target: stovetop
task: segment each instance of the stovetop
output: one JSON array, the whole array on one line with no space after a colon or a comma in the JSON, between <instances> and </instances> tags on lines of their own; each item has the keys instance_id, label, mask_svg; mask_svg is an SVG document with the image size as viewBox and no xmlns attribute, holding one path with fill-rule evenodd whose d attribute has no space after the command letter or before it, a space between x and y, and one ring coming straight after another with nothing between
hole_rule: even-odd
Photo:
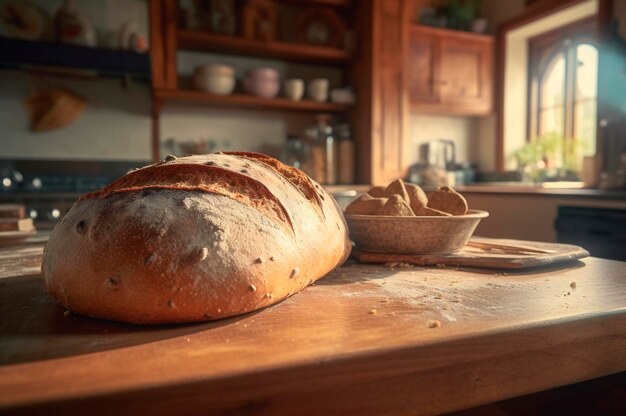
<instances>
[{"instance_id":1,"label":"stovetop","mask_svg":"<svg viewBox=\"0 0 626 416\"><path fill-rule=\"evenodd\" d=\"M85 161L62 161L0 160L0 193L24 193L41 192L52 193L66 192L83 193L98 189L104 186L132 169L148 163L143 161L133 162Z\"/></svg>"},{"instance_id":2,"label":"stovetop","mask_svg":"<svg viewBox=\"0 0 626 416\"><path fill-rule=\"evenodd\" d=\"M0 160L0 203L20 203L26 206L27 215L35 220L36 226L40 229L51 228L82 194L99 189L133 169L147 164L149 162L67 161L14 161Z\"/></svg>"}]
</instances>

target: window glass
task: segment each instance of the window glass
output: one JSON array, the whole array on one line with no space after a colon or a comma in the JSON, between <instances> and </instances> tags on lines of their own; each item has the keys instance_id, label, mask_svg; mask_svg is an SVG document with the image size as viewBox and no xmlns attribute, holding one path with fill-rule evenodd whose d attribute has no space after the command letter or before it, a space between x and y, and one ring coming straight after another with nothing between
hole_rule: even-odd
<instances>
[{"instance_id":1,"label":"window glass","mask_svg":"<svg viewBox=\"0 0 626 416\"><path fill-rule=\"evenodd\" d=\"M579 44L576 49L576 71L575 78L576 82L574 112L574 138L578 140L580 145L579 155L593 155L596 150L596 114L597 106L596 102L597 92L598 52L594 46L587 44Z\"/></svg>"},{"instance_id":2,"label":"window glass","mask_svg":"<svg viewBox=\"0 0 626 416\"><path fill-rule=\"evenodd\" d=\"M564 134L565 87L565 57L563 53L558 53L550 62L547 67L541 82L540 109L540 134L555 133L562 135Z\"/></svg>"}]
</instances>

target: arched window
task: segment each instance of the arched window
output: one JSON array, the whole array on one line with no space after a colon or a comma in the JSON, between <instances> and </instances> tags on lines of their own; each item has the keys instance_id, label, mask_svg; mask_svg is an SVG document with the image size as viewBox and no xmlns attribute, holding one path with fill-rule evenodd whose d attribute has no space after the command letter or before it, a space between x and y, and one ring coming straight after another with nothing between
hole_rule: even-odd
<instances>
[{"instance_id":1,"label":"arched window","mask_svg":"<svg viewBox=\"0 0 626 416\"><path fill-rule=\"evenodd\" d=\"M538 112L539 136L551 133L564 135L565 131L565 126L564 121L565 117L566 73L566 61L564 52L559 52L550 60L543 73L539 78L539 99Z\"/></svg>"},{"instance_id":2,"label":"arched window","mask_svg":"<svg viewBox=\"0 0 626 416\"><path fill-rule=\"evenodd\" d=\"M596 134L597 100L598 52L596 47L587 43L582 43L576 46L575 65L574 114L574 137L581 141L581 153L585 156L590 156L594 154L596 149Z\"/></svg>"},{"instance_id":3,"label":"arched window","mask_svg":"<svg viewBox=\"0 0 626 416\"><path fill-rule=\"evenodd\" d=\"M596 127L598 67L598 51L595 45L595 27L592 21L585 20L537 37L529 41L530 60L529 140L538 140L543 143L550 157L546 161L551 168L574 172L580 171L583 156L594 155L596 147Z\"/></svg>"}]
</instances>

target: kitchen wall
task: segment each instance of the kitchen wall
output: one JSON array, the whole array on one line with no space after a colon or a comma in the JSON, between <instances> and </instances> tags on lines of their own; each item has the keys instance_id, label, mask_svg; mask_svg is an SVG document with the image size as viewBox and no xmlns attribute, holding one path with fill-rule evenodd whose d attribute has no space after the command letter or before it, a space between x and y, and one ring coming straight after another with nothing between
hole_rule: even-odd
<instances>
[{"instance_id":1,"label":"kitchen wall","mask_svg":"<svg viewBox=\"0 0 626 416\"><path fill-rule=\"evenodd\" d=\"M477 119L476 124L476 132L475 145L473 149L472 160L476 162L482 171L492 171L496 169L496 114ZM508 0L504 2L501 0L481 0L481 13L488 19L490 27L490 31L495 34L498 26L504 22L522 13L525 7L525 0ZM494 59L498 58L494 54Z\"/></svg>"},{"instance_id":2,"label":"kitchen wall","mask_svg":"<svg viewBox=\"0 0 626 416\"><path fill-rule=\"evenodd\" d=\"M83 79L40 76L36 77L23 72L2 70L0 74L0 125L2 129L0 133L0 159L47 159L150 160L150 99L149 88L146 83L134 83L124 88L119 80L111 79ZM31 90L46 86L64 87L86 99L88 104L87 110L75 122L64 128L47 132L30 132L28 113L23 103Z\"/></svg>"},{"instance_id":3,"label":"kitchen wall","mask_svg":"<svg viewBox=\"0 0 626 416\"><path fill-rule=\"evenodd\" d=\"M476 118L468 117L460 117L432 115L412 113L410 120L410 139L405 147L409 162L412 164L419 161L419 146L430 141L438 139L448 139L454 141L456 148L456 158L457 162L476 162L476 149L481 146L476 142L477 136L476 126L478 122Z\"/></svg>"}]
</instances>

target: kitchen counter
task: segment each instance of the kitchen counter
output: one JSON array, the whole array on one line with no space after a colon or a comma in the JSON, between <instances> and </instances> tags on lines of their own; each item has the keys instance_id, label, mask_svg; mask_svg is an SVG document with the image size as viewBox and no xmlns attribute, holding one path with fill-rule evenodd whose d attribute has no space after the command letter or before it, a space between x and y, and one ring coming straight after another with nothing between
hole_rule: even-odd
<instances>
[{"instance_id":1,"label":"kitchen counter","mask_svg":"<svg viewBox=\"0 0 626 416\"><path fill-rule=\"evenodd\" d=\"M70 413L82 412L92 414L130 413L221 414L432 414L456 410L625 371L626 362L626 263L590 258L563 266L511 273L440 268L404 268L347 264L302 292L278 304L248 315L207 323L170 326L130 326L69 314L45 293L39 273L43 243L36 242L0 249L0 413L7 411L28 414Z\"/></svg>"},{"instance_id":2,"label":"kitchen counter","mask_svg":"<svg viewBox=\"0 0 626 416\"><path fill-rule=\"evenodd\" d=\"M559 197L587 198L626 201L626 190L610 190L577 188L564 188L527 185L521 183L511 184L478 184L461 185L454 188L462 193L508 194L535 195Z\"/></svg>"},{"instance_id":3,"label":"kitchen counter","mask_svg":"<svg viewBox=\"0 0 626 416\"><path fill-rule=\"evenodd\" d=\"M528 184L520 182L506 182L498 183L494 182L492 183L475 183L464 185L460 185L453 187L458 191L462 193L506 194L531 195L535 195L559 197L602 199L622 201L626 202L626 189L615 189L611 190L570 187L558 187L558 183L535 184ZM356 184L354 185L324 185L324 187L330 194L349 194L353 195L366 192L373 186L370 185Z\"/></svg>"}]
</instances>

